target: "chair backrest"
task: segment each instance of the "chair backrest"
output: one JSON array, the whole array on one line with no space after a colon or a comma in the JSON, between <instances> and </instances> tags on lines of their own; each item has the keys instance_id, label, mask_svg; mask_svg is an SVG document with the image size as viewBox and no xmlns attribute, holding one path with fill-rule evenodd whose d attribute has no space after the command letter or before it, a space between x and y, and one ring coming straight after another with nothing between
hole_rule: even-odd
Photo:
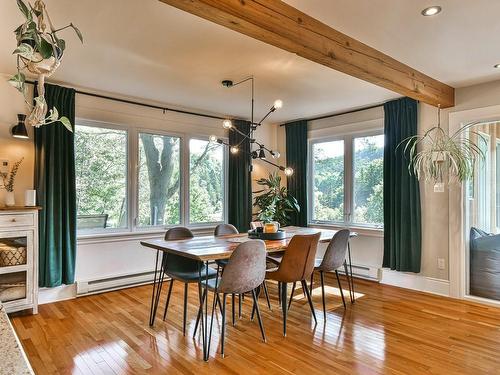
<instances>
[{"instance_id":1,"label":"chair backrest","mask_svg":"<svg viewBox=\"0 0 500 375\"><path fill-rule=\"evenodd\" d=\"M167 275L171 272L198 272L202 265L199 261L181 256L173 254L163 253L162 266ZM171 241L189 239L194 237L193 233L187 228L183 227L175 227L168 230L165 235L165 241Z\"/></svg>"},{"instance_id":2,"label":"chair backrest","mask_svg":"<svg viewBox=\"0 0 500 375\"><path fill-rule=\"evenodd\" d=\"M221 236L226 235L237 234L239 233L236 227L231 224L221 224L217 225L214 232L214 236Z\"/></svg>"},{"instance_id":3,"label":"chair backrest","mask_svg":"<svg viewBox=\"0 0 500 375\"><path fill-rule=\"evenodd\" d=\"M284 254L278 270L276 272L277 280L284 282L291 282L304 280L309 278L314 269L315 258L318 244L321 234L320 232L315 234L307 235L295 235L291 240Z\"/></svg>"},{"instance_id":4,"label":"chair backrest","mask_svg":"<svg viewBox=\"0 0 500 375\"><path fill-rule=\"evenodd\" d=\"M194 235L188 228L182 227L175 227L168 230L165 235L165 240L176 240L189 239L194 237Z\"/></svg>"},{"instance_id":5,"label":"chair backrest","mask_svg":"<svg viewBox=\"0 0 500 375\"><path fill-rule=\"evenodd\" d=\"M325 271L332 271L337 269L343 265L345 260L350 233L349 229L342 229L335 234L329 244L327 248L322 261L318 269Z\"/></svg>"},{"instance_id":6,"label":"chair backrest","mask_svg":"<svg viewBox=\"0 0 500 375\"><path fill-rule=\"evenodd\" d=\"M233 252L227 264L221 277L220 284L218 288L219 292L226 293L246 293L256 288L264 282L266 271L266 250L265 243L261 240L252 240L239 244Z\"/></svg>"}]
</instances>

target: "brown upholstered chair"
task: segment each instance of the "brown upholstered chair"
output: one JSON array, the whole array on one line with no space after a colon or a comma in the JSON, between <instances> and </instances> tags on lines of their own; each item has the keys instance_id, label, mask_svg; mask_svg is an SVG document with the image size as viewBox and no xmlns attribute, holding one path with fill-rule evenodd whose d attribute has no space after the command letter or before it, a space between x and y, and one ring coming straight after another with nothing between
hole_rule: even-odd
<instances>
[{"instance_id":1,"label":"brown upholstered chair","mask_svg":"<svg viewBox=\"0 0 500 375\"><path fill-rule=\"evenodd\" d=\"M228 262L220 279L212 279L208 280L208 289L214 291L214 299L213 308L215 311L216 302L219 298L219 293L223 294L221 303L222 307L222 323L221 354L224 357L226 301L227 295L251 293L256 311L263 341L267 342L258 304L256 289L263 283L266 273L266 250L265 243L260 240L252 240L240 244L233 252ZM213 321L213 316L214 312L212 312L212 317L211 328ZM201 313L201 309L198 316L200 319ZM206 282L202 281L203 285Z\"/></svg>"},{"instance_id":2,"label":"brown upholstered chair","mask_svg":"<svg viewBox=\"0 0 500 375\"><path fill-rule=\"evenodd\" d=\"M316 317L309 289L306 282L310 277L313 271L315 263L315 258L318 244L321 233L309 235L297 235L292 238L277 269L266 273L266 279L278 281L281 285L281 305L283 313L283 333L286 337L287 301L287 283L301 282L303 291L306 295L313 317L316 323Z\"/></svg>"},{"instance_id":3,"label":"brown upholstered chair","mask_svg":"<svg viewBox=\"0 0 500 375\"><path fill-rule=\"evenodd\" d=\"M330 242L322 259L316 259L314 271L319 271L320 275L322 292L322 298L324 317L326 322L326 314L324 280L324 272L330 272L334 271L336 276L341 295L344 308L345 310L346 306L342 287L338 273L338 268L344 266L346 273L346 278L349 275L345 259L346 259L347 248L350 235L350 231L347 229L343 229L336 233Z\"/></svg>"},{"instance_id":4,"label":"brown upholstered chair","mask_svg":"<svg viewBox=\"0 0 500 375\"><path fill-rule=\"evenodd\" d=\"M164 312L163 316L163 320L165 320L169 304L174 281L176 280L184 283L184 301L183 324L183 333L185 336L186 326L187 305L188 283L198 283L200 273L205 277L206 267L201 262L174 254L164 253L162 261L162 269L165 274L171 278ZM175 227L167 231L165 235L165 240L169 241L189 239L194 237L193 233L187 228L183 227ZM208 275L210 279L217 275L217 272L211 268L208 268ZM201 299L201 290L199 290L200 294Z\"/></svg>"}]
</instances>

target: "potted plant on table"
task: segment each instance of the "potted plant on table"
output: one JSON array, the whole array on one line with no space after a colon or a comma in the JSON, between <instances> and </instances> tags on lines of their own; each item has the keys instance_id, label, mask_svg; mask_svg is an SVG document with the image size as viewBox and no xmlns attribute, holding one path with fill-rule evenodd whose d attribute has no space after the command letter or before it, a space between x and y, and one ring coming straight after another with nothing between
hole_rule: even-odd
<instances>
[{"instance_id":1,"label":"potted plant on table","mask_svg":"<svg viewBox=\"0 0 500 375\"><path fill-rule=\"evenodd\" d=\"M72 24L59 28L54 28L43 0L36 0L33 5L22 0L17 0L17 4L24 18L24 22L15 31L17 46L13 53L17 60L17 73L9 81L25 98L26 105L31 109L26 123L32 126L38 127L60 121L68 130L72 131L72 126L68 118L59 116L57 108L48 109L44 88L45 78L50 76L56 71L60 64L66 48L66 41L60 38L58 33L71 27L83 44L83 37L78 28ZM34 105L27 99L26 78L26 73L37 75L38 85L38 94L34 99Z\"/></svg>"},{"instance_id":2,"label":"potted plant on table","mask_svg":"<svg viewBox=\"0 0 500 375\"><path fill-rule=\"evenodd\" d=\"M3 182L3 186L6 190L5 205L11 207L15 205L14 188L15 179L18 172L20 166L24 159L25 158L21 158L20 160L15 163L12 167L10 172L4 173L0 173Z\"/></svg>"},{"instance_id":3,"label":"potted plant on table","mask_svg":"<svg viewBox=\"0 0 500 375\"><path fill-rule=\"evenodd\" d=\"M271 173L268 178L262 178L256 181L258 185L264 188L253 193L258 194L255 198L253 206L259 208L256 217L264 224L276 224L276 227L283 227L289 224L291 219L290 214L301 211L296 199L288 192L287 188L281 185L281 177L276 173Z\"/></svg>"}]
</instances>

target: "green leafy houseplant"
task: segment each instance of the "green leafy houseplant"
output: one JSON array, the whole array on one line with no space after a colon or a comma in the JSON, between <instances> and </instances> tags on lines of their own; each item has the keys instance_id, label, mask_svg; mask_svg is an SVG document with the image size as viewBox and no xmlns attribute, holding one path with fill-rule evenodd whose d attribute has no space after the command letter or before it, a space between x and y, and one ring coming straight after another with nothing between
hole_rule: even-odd
<instances>
[{"instance_id":1,"label":"green leafy houseplant","mask_svg":"<svg viewBox=\"0 0 500 375\"><path fill-rule=\"evenodd\" d=\"M58 33L71 27L83 44L83 37L78 28L72 24L56 29L53 25L42 0L36 0L33 5L22 0L17 0L17 4L24 18L24 22L14 31L17 42L17 47L13 52L17 60L17 73L9 81L25 98L26 103L31 111L26 121L28 125L37 127L60 121L68 130L72 131L72 127L68 118L59 116L57 108L48 109L44 94L44 88L45 78L51 76L60 65L67 44L64 39L59 38ZM31 104L27 97L26 82L26 72L37 75L38 85L38 96L34 98L35 105Z\"/></svg>"},{"instance_id":2,"label":"green leafy houseplant","mask_svg":"<svg viewBox=\"0 0 500 375\"><path fill-rule=\"evenodd\" d=\"M475 142L471 139L470 135L475 135L480 139L484 137L471 129L476 123L466 124L450 136L441 127L439 109L438 112L438 124L425 132L422 136L418 135L409 137L401 142L397 147L404 146L404 153L409 155L409 162L408 167L409 173L414 174L419 180L423 180L443 186L446 177L449 182L462 182L467 180L473 178L476 161L480 158L484 158L484 154Z\"/></svg>"},{"instance_id":3,"label":"green leafy houseplant","mask_svg":"<svg viewBox=\"0 0 500 375\"><path fill-rule=\"evenodd\" d=\"M268 222L275 221L279 222L281 226L286 226L290 220L290 214L294 212L300 212L300 208L296 199L296 198L289 194L287 188L281 186L281 177L276 173L271 173L268 178L262 178L256 181L258 185L264 188L253 193L258 194L255 198L254 203L254 207L260 208L256 215L259 220L265 223Z\"/></svg>"}]
</instances>

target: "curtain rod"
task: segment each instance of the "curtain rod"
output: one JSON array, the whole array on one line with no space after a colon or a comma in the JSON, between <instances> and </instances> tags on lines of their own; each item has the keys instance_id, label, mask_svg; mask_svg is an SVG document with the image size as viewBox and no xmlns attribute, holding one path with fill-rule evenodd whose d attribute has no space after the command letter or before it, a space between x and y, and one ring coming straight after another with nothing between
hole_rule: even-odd
<instances>
[{"instance_id":1,"label":"curtain rod","mask_svg":"<svg viewBox=\"0 0 500 375\"><path fill-rule=\"evenodd\" d=\"M129 104L161 110L165 112L169 111L184 114L215 119L223 120L227 118L218 116L205 114L194 112L176 109L138 102L131 100L124 99L112 97L104 95L97 94L78 90L74 89L77 94L99 98L115 101L123 103ZM35 82L33 81L26 81L26 83L35 85Z\"/></svg>"},{"instance_id":2,"label":"curtain rod","mask_svg":"<svg viewBox=\"0 0 500 375\"><path fill-rule=\"evenodd\" d=\"M371 109L381 107L385 104L383 103L379 104L378 104L359 108L342 112L312 118L306 119L304 120L307 121L312 121L324 119L343 115L348 114L354 113ZM280 127L284 126L287 124L285 123L286 124L281 124Z\"/></svg>"}]
</instances>

